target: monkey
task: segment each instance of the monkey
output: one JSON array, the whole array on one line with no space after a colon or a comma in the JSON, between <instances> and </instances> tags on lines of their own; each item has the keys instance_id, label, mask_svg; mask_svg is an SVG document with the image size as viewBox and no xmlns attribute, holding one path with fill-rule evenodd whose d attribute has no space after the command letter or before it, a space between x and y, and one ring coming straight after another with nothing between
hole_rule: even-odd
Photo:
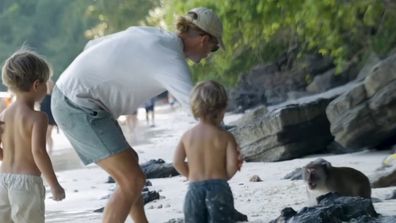
<instances>
[{"instance_id":1,"label":"monkey","mask_svg":"<svg viewBox=\"0 0 396 223\"><path fill-rule=\"evenodd\" d=\"M306 184L307 188L308 198L311 203L317 204L316 198L327 193L331 192L335 192L343 196L357 196L365 198L371 199L371 190L370 183L368 177L361 172L355 169L348 167L333 167L330 162L320 158L309 163L303 167L303 178Z\"/></svg>"}]
</instances>

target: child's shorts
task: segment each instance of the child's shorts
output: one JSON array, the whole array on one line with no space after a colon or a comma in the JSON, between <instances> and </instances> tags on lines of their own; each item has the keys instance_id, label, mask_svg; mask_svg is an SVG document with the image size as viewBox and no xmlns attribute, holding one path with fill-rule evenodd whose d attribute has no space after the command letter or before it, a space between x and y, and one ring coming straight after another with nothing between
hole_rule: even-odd
<instances>
[{"instance_id":1,"label":"child's shorts","mask_svg":"<svg viewBox=\"0 0 396 223\"><path fill-rule=\"evenodd\" d=\"M232 193L230 188L226 180L205 180L207 181L192 182L189 184L189 188L186 195L184 205L184 214L186 223L202 223L206 222L211 223L230 223L234 222L234 202Z\"/></svg>"},{"instance_id":2,"label":"child's shorts","mask_svg":"<svg viewBox=\"0 0 396 223\"><path fill-rule=\"evenodd\" d=\"M44 223L45 215L45 206L44 202L45 196L45 189L41 176L15 174L0 173L0 223L23 222Z\"/></svg>"},{"instance_id":3,"label":"child's shorts","mask_svg":"<svg viewBox=\"0 0 396 223\"><path fill-rule=\"evenodd\" d=\"M84 164L96 163L115 154L122 152L130 148L130 146L126 140L118 123L109 112L99 108L97 109L92 109L79 106L72 102L56 87L55 87L52 94L52 100L51 104L52 112L56 122L70 142Z\"/></svg>"}]
</instances>

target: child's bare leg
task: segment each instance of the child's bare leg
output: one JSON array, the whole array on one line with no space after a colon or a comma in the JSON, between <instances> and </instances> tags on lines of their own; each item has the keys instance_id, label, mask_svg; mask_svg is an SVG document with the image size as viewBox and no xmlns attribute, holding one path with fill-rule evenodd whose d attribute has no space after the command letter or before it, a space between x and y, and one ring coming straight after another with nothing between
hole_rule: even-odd
<instances>
[{"instance_id":1,"label":"child's bare leg","mask_svg":"<svg viewBox=\"0 0 396 223\"><path fill-rule=\"evenodd\" d=\"M110 199L105 208L103 220L103 223L123 223L129 214L130 214L135 223L146 223L148 222L144 212L143 202L141 202L141 192L143 188L145 180L144 175L139 166L137 156L131 148L129 150L119 153L98 162L97 164L110 174L117 183L117 188Z\"/></svg>"}]
</instances>

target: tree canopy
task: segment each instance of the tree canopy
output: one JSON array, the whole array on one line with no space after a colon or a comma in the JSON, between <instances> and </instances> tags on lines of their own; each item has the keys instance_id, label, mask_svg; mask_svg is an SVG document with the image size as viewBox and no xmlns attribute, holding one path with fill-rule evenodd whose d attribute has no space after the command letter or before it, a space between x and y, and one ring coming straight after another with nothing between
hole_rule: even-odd
<instances>
[{"instance_id":1,"label":"tree canopy","mask_svg":"<svg viewBox=\"0 0 396 223\"><path fill-rule=\"evenodd\" d=\"M391 0L361 0L357 1L343 0L235 0L231 1L193 0L186 1L178 0L114 0L110 1L102 0L38 0L34 1L14 0L1 0L0 5L0 60L4 61L10 54L23 45L27 45L46 57L52 63L55 73L55 79L81 51L88 40L121 30L133 25L145 25L163 26L172 31L176 15L182 15L192 8L202 6L213 9L223 21L224 29L224 39L226 50L215 54L201 64L191 64L195 80L216 79L226 83L233 84L238 80L241 74L256 64L269 62L275 59L282 53L298 45L300 53L318 53L332 58L339 71L346 67L351 60L362 59L371 51L384 56L396 46L396 3Z\"/></svg>"},{"instance_id":2,"label":"tree canopy","mask_svg":"<svg viewBox=\"0 0 396 223\"><path fill-rule=\"evenodd\" d=\"M361 0L357 1L339 0L323 0L319 1L313 0L271 0L227 1L193 0L186 1L170 0L165 2L163 7L165 18L169 25L174 14L180 14L193 7L204 6L214 9L221 18L224 25L224 39L227 50L220 55L213 58L209 65L195 65L199 78L205 78L206 75L213 76L233 82L238 79L239 74L255 64L273 60L283 52L296 45L300 46L300 52L315 52L332 57L339 72L343 69L351 59L357 56L361 59L367 53L373 51L380 55L389 52L396 44L396 3L389 0Z\"/></svg>"}]
</instances>

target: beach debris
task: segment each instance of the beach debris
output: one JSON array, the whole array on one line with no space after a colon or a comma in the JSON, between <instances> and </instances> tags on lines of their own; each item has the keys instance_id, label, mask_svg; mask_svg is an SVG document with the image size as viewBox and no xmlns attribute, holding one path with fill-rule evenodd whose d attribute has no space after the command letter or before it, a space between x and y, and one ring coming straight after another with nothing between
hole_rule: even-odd
<instances>
[{"instance_id":1,"label":"beach debris","mask_svg":"<svg viewBox=\"0 0 396 223\"><path fill-rule=\"evenodd\" d=\"M291 172L286 175L283 179L297 180L301 180L303 179L303 175L302 168L300 167L298 168L297 168Z\"/></svg>"},{"instance_id":2,"label":"beach debris","mask_svg":"<svg viewBox=\"0 0 396 223\"><path fill-rule=\"evenodd\" d=\"M391 193L393 194L388 195L385 199L385 200L389 200L396 199L396 190L395 190Z\"/></svg>"},{"instance_id":3,"label":"beach debris","mask_svg":"<svg viewBox=\"0 0 396 223\"><path fill-rule=\"evenodd\" d=\"M145 163L139 165L145 175L147 179L158 178L166 178L180 175L173 166L173 164L171 163L166 163L164 160L160 159L152 159ZM110 176L109 175L107 182L108 183L115 183L114 179Z\"/></svg>"},{"instance_id":4,"label":"beach debris","mask_svg":"<svg viewBox=\"0 0 396 223\"><path fill-rule=\"evenodd\" d=\"M161 159L153 159L139 166L142 168L143 172L148 179L153 178L165 178L167 177L178 176L179 174L173 166L173 164L169 163L165 163L165 161Z\"/></svg>"},{"instance_id":5,"label":"beach debris","mask_svg":"<svg viewBox=\"0 0 396 223\"><path fill-rule=\"evenodd\" d=\"M146 204L152 201L160 199L160 194L158 192L154 191L149 191L147 192L143 192L142 194L144 202L144 204Z\"/></svg>"},{"instance_id":6,"label":"beach debris","mask_svg":"<svg viewBox=\"0 0 396 223\"><path fill-rule=\"evenodd\" d=\"M174 218L172 219L171 219L164 223L184 223L184 219L182 218Z\"/></svg>"},{"instance_id":7,"label":"beach debris","mask_svg":"<svg viewBox=\"0 0 396 223\"><path fill-rule=\"evenodd\" d=\"M251 182L262 182L262 180L258 175L254 175L248 180Z\"/></svg>"}]
</instances>

